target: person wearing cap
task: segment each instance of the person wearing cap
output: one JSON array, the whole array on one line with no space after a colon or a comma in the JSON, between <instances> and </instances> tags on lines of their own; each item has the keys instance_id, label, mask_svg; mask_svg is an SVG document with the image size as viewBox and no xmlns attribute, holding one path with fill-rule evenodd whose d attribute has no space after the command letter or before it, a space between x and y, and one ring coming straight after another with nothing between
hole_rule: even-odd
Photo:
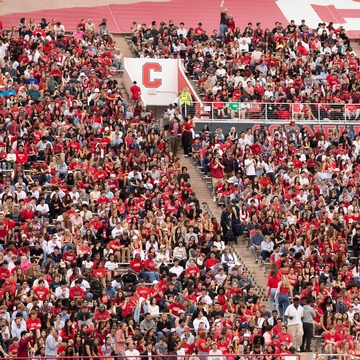
<instances>
[{"instance_id":1,"label":"person wearing cap","mask_svg":"<svg viewBox=\"0 0 360 360\"><path fill-rule=\"evenodd\" d=\"M96 324L100 321L106 321L112 318L108 310L106 309L104 304L100 303L99 307L97 311L95 311L93 319L94 320Z\"/></svg>"},{"instance_id":2,"label":"person wearing cap","mask_svg":"<svg viewBox=\"0 0 360 360\"><path fill-rule=\"evenodd\" d=\"M209 355L210 359L217 360L223 360L224 358L223 353L222 351L218 349L218 343L215 341L214 340L211 344L211 348L209 352Z\"/></svg>"},{"instance_id":3,"label":"person wearing cap","mask_svg":"<svg viewBox=\"0 0 360 360\"><path fill-rule=\"evenodd\" d=\"M300 298L297 296L293 298L293 303L287 307L284 316L287 320L287 324L288 330L292 337L293 341L293 346L295 347L296 351L300 351L300 347L303 341L303 325L302 321L303 315L303 307L300 306Z\"/></svg>"}]
</instances>

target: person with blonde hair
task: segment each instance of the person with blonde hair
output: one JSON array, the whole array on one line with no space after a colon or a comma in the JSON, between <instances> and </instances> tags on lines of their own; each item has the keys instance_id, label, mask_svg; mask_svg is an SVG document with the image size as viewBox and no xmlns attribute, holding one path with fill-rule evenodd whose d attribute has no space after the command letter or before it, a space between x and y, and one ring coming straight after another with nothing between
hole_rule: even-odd
<instances>
[{"instance_id":1,"label":"person with blonde hair","mask_svg":"<svg viewBox=\"0 0 360 360\"><path fill-rule=\"evenodd\" d=\"M291 286L287 276L286 275L282 275L281 280L278 285L274 298L276 302L276 305L278 309L280 317L284 316L286 310L290 303L290 301L289 294L291 298L292 297L293 291L292 286Z\"/></svg>"}]
</instances>

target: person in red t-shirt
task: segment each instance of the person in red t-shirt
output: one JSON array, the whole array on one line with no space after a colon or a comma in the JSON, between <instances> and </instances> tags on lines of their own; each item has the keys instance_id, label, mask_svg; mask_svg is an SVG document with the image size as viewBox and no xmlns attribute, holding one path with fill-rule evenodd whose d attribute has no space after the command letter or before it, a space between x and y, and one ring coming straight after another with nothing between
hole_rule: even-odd
<instances>
[{"instance_id":1,"label":"person in red t-shirt","mask_svg":"<svg viewBox=\"0 0 360 360\"><path fill-rule=\"evenodd\" d=\"M140 280L140 285L136 288L138 295L146 300L147 300L150 294L150 290L145 284L145 280L143 279Z\"/></svg>"},{"instance_id":2,"label":"person in red t-shirt","mask_svg":"<svg viewBox=\"0 0 360 360\"><path fill-rule=\"evenodd\" d=\"M17 357L17 353L19 344L19 341L18 337L13 337L12 340L12 344L10 344L8 349L8 353L11 359Z\"/></svg>"},{"instance_id":3,"label":"person in red t-shirt","mask_svg":"<svg viewBox=\"0 0 360 360\"><path fill-rule=\"evenodd\" d=\"M325 352L331 354L337 353L336 352L336 342L335 335L336 331L334 326L331 326L329 330L325 335L324 337L325 347Z\"/></svg>"},{"instance_id":4,"label":"person in red t-shirt","mask_svg":"<svg viewBox=\"0 0 360 360\"><path fill-rule=\"evenodd\" d=\"M174 319L174 320L179 316L179 312L184 309L183 305L180 302L180 298L177 296L176 296L173 302L170 304L169 309L170 317L172 316Z\"/></svg>"},{"instance_id":5,"label":"person in red t-shirt","mask_svg":"<svg viewBox=\"0 0 360 360\"><path fill-rule=\"evenodd\" d=\"M44 300L49 299L49 293L50 295L49 289L45 287L45 283L44 280L39 280L38 283L38 288L37 286L34 290L35 295L38 297L39 301L43 302Z\"/></svg>"},{"instance_id":6,"label":"person in red t-shirt","mask_svg":"<svg viewBox=\"0 0 360 360\"><path fill-rule=\"evenodd\" d=\"M141 259L140 253L135 253L134 258L130 263L129 266L133 269L137 276L138 275L139 275L141 271L142 270L144 265L142 260Z\"/></svg>"},{"instance_id":7,"label":"person in red t-shirt","mask_svg":"<svg viewBox=\"0 0 360 360\"><path fill-rule=\"evenodd\" d=\"M190 260L189 265L190 265L186 270L186 275L195 277L199 277L200 275L200 271L199 269L195 264L194 260Z\"/></svg>"},{"instance_id":8,"label":"person in red t-shirt","mask_svg":"<svg viewBox=\"0 0 360 360\"><path fill-rule=\"evenodd\" d=\"M139 86L138 86L136 81L134 81L132 86L130 87L130 91L131 95L132 105L133 105L138 101L140 100L141 92L141 90Z\"/></svg>"},{"instance_id":9,"label":"person in red t-shirt","mask_svg":"<svg viewBox=\"0 0 360 360\"><path fill-rule=\"evenodd\" d=\"M75 281L75 286L71 287L69 293L69 298L77 300L80 303L83 299L84 295L84 291L81 287L81 283L83 282L79 279Z\"/></svg>"},{"instance_id":10,"label":"person in red t-shirt","mask_svg":"<svg viewBox=\"0 0 360 360\"><path fill-rule=\"evenodd\" d=\"M292 345L293 341L292 336L287 330L287 327L284 323L281 328L281 332L282 333L278 334L280 343L286 342L287 348L290 348Z\"/></svg>"},{"instance_id":11,"label":"person in red t-shirt","mask_svg":"<svg viewBox=\"0 0 360 360\"><path fill-rule=\"evenodd\" d=\"M62 259L64 260L65 264L69 266L73 263L76 262L77 258L76 254L74 253L72 248L70 246L63 254Z\"/></svg>"},{"instance_id":12,"label":"person in red t-shirt","mask_svg":"<svg viewBox=\"0 0 360 360\"><path fill-rule=\"evenodd\" d=\"M104 304L100 304L99 306L99 310L95 312L93 319L97 323L100 321L106 321L110 319L111 317L109 311L105 309L105 305Z\"/></svg>"},{"instance_id":13,"label":"person in red t-shirt","mask_svg":"<svg viewBox=\"0 0 360 360\"><path fill-rule=\"evenodd\" d=\"M37 313L34 309L30 312L30 316L26 321L27 330L35 330L36 332L36 336L39 337L40 337L41 320L37 317Z\"/></svg>"}]
</instances>

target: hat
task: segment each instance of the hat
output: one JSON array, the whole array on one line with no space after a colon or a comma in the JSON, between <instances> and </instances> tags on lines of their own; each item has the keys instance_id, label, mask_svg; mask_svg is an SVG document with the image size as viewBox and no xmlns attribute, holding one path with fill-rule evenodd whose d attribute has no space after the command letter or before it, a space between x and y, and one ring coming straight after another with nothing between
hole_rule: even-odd
<instances>
[{"instance_id":1,"label":"hat","mask_svg":"<svg viewBox=\"0 0 360 360\"><path fill-rule=\"evenodd\" d=\"M76 208L75 213L79 213L80 211L81 210L77 209Z\"/></svg>"},{"instance_id":2,"label":"hat","mask_svg":"<svg viewBox=\"0 0 360 360\"><path fill-rule=\"evenodd\" d=\"M88 328L86 331L87 334L91 334L95 329L91 328Z\"/></svg>"},{"instance_id":3,"label":"hat","mask_svg":"<svg viewBox=\"0 0 360 360\"><path fill-rule=\"evenodd\" d=\"M105 305L103 304L101 304L100 303L99 308L105 308Z\"/></svg>"},{"instance_id":4,"label":"hat","mask_svg":"<svg viewBox=\"0 0 360 360\"><path fill-rule=\"evenodd\" d=\"M285 342L281 342L281 346L284 346L282 345L287 346L287 343Z\"/></svg>"},{"instance_id":5,"label":"hat","mask_svg":"<svg viewBox=\"0 0 360 360\"><path fill-rule=\"evenodd\" d=\"M158 284L159 283L156 279L155 281L154 279L153 284Z\"/></svg>"},{"instance_id":6,"label":"hat","mask_svg":"<svg viewBox=\"0 0 360 360\"><path fill-rule=\"evenodd\" d=\"M94 91L96 93L100 93L100 91L97 87Z\"/></svg>"},{"instance_id":7,"label":"hat","mask_svg":"<svg viewBox=\"0 0 360 360\"><path fill-rule=\"evenodd\" d=\"M153 258L156 256L154 254L150 253L148 254L148 258Z\"/></svg>"},{"instance_id":8,"label":"hat","mask_svg":"<svg viewBox=\"0 0 360 360\"><path fill-rule=\"evenodd\" d=\"M105 131L109 131L109 127L105 127L104 129Z\"/></svg>"},{"instance_id":9,"label":"hat","mask_svg":"<svg viewBox=\"0 0 360 360\"><path fill-rule=\"evenodd\" d=\"M190 327L186 326L184 327L184 331L190 331Z\"/></svg>"},{"instance_id":10,"label":"hat","mask_svg":"<svg viewBox=\"0 0 360 360\"><path fill-rule=\"evenodd\" d=\"M195 204L196 203L192 202L188 205L193 206L195 206Z\"/></svg>"},{"instance_id":11,"label":"hat","mask_svg":"<svg viewBox=\"0 0 360 360\"><path fill-rule=\"evenodd\" d=\"M280 337L278 335L274 335L273 334L272 339L278 339Z\"/></svg>"},{"instance_id":12,"label":"hat","mask_svg":"<svg viewBox=\"0 0 360 360\"><path fill-rule=\"evenodd\" d=\"M173 333L177 330L175 328L171 328L170 333Z\"/></svg>"},{"instance_id":13,"label":"hat","mask_svg":"<svg viewBox=\"0 0 360 360\"><path fill-rule=\"evenodd\" d=\"M206 257L206 254L202 253L199 255L202 257Z\"/></svg>"},{"instance_id":14,"label":"hat","mask_svg":"<svg viewBox=\"0 0 360 360\"><path fill-rule=\"evenodd\" d=\"M200 138L200 136L201 135L197 134L196 133L195 138Z\"/></svg>"}]
</instances>

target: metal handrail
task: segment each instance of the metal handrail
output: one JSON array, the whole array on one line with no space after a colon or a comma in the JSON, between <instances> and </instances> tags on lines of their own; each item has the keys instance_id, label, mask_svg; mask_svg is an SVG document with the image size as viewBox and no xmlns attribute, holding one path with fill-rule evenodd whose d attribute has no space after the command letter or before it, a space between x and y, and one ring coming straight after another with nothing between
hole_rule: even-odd
<instances>
[{"instance_id":1,"label":"metal handrail","mask_svg":"<svg viewBox=\"0 0 360 360\"><path fill-rule=\"evenodd\" d=\"M194 101L190 106L185 104L178 104L184 116L193 115L197 120L209 122L217 122L221 121L232 122L266 122L271 123L275 121L284 121L294 120L301 123L313 123L324 124L328 123L345 124L360 121L360 104L346 104L336 103L332 104L324 103L313 103L251 102L235 102L231 101L220 104L213 102L198 102Z\"/></svg>"},{"instance_id":2,"label":"metal handrail","mask_svg":"<svg viewBox=\"0 0 360 360\"><path fill-rule=\"evenodd\" d=\"M186 355L177 354L155 355L150 356L153 360L162 359L189 359L189 357L196 358L203 360L206 358L210 359L213 358L217 360L221 358L224 360L232 356L234 357L241 356L242 360L263 357L272 355L254 354L249 354L233 353L235 354L212 355L208 354ZM98 359L107 360L119 358L132 360L145 358L149 358L149 355L130 356L122 355L105 356L100 354L96 356L82 356L53 355L43 356L15 357L11 357L12 359L19 360L26 360L40 358L38 359L45 360L64 359L68 360L72 359L77 360L80 358L85 359ZM281 355L282 360L300 360L300 354L292 354L286 355ZM155 350L152 351L155 353Z\"/></svg>"}]
</instances>

